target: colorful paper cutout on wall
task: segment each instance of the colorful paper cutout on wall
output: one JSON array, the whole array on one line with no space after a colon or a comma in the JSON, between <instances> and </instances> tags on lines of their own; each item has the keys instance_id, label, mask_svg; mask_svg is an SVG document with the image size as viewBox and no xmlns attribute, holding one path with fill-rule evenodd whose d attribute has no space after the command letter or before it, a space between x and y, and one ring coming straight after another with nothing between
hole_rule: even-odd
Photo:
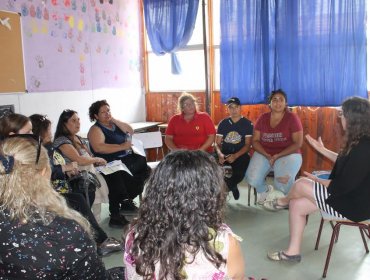
<instances>
[{"instance_id":1,"label":"colorful paper cutout on wall","mask_svg":"<svg viewBox=\"0 0 370 280\"><path fill-rule=\"evenodd\" d=\"M25 61L26 83L29 92L80 90L86 90L104 88L118 88L141 87L140 62L140 6L138 0L123 0L119 1L107 0L48 0L9 0L0 2L0 9L9 11L18 12L22 15L23 48Z\"/></svg>"}]
</instances>

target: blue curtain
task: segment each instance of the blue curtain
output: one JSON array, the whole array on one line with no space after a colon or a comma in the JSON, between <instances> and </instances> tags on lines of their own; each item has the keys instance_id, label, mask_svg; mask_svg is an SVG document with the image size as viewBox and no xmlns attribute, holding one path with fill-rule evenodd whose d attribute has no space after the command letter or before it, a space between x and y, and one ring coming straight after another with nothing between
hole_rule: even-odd
<instances>
[{"instance_id":1,"label":"blue curtain","mask_svg":"<svg viewBox=\"0 0 370 280\"><path fill-rule=\"evenodd\" d=\"M271 90L281 88L287 92L289 105L316 106L338 106L346 97L354 95L367 97L366 76L366 0L223 0L221 4L221 98L224 103L230 96L238 96L243 104L253 104L266 103L267 97Z\"/></svg>"},{"instance_id":2,"label":"blue curtain","mask_svg":"<svg viewBox=\"0 0 370 280\"><path fill-rule=\"evenodd\" d=\"M198 10L199 0L144 0L144 7L145 25L153 52L157 55L163 55L167 53L171 53L172 73L176 74L181 73L181 66L175 54L175 51L186 46L192 35L194 28Z\"/></svg>"}]
</instances>

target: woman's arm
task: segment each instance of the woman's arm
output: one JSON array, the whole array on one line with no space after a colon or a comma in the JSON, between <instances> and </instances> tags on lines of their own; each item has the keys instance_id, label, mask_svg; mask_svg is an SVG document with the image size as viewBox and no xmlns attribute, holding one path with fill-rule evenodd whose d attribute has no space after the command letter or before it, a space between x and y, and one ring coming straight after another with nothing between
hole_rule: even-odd
<instances>
[{"instance_id":1,"label":"woman's arm","mask_svg":"<svg viewBox=\"0 0 370 280\"><path fill-rule=\"evenodd\" d=\"M320 136L318 139L319 140L317 140L313 138L308 134L306 134L305 137L308 142L313 148L333 162L335 162L338 156L338 154L326 148L325 147Z\"/></svg>"},{"instance_id":2,"label":"woman's arm","mask_svg":"<svg viewBox=\"0 0 370 280\"><path fill-rule=\"evenodd\" d=\"M240 244L230 233L229 236L229 250L227 260L227 271L228 277L234 280L243 280L245 275L244 259Z\"/></svg>"},{"instance_id":3,"label":"woman's arm","mask_svg":"<svg viewBox=\"0 0 370 280\"><path fill-rule=\"evenodd\" d=\"M132 134L130 135L134 134L134 130L133 129L130 125L126 123L121 121L114 118L112 118L112 122L122 130L124 132Z\"/></svg>"},{"instance_id":4,"label":"woman's arm","mask_svg":"<svg viewBox=\"0 0 370 280\"><path fill-rule=\"evenodd\" d=\"M223 136L220 134L221 135L216 134L215 142L214 146L215 148L215 150L218 156L218 160L220 164L223 164L225 161L225 155L222 153L221 148L222 140Z\"/></svg>"},{"instance_id":5,"label":"woman's arm","mask_svg":"<svg viewBox=\"0 0 370 280\"><path fill-rule=\"evenodd\" d=\"M209 134L205 142L200 146L199 150L205 151L214 143L215 139L215 135L213 134L210 135Z\"/></svg>"},{"instance_id":6,"label":"woman's arm","mask_svg":"<svg viewBox=\"0 0 370 280\"><path fill-rule=\"evenodd\" d=\"M106 164L106 162L104 159L97 157L89 157L81 156L76 149L72 144L64 144L60 146L59 147L60 151L64 154L63 155L73 161L77 162L79 165L84 166L92 164L100 164L98 165Z\"/></svg>"},{"instance_id":7,"label":"woman's arm","mask_svg":"<svg viewBox=\"0 0 370 280\"><path fill-rule=\"evenodd\" d=\"M271 159L271 155L266 152L263 147L261 143L260 142L260 138L261 134L259 130L254 130L254 132L252 138L252 143L253 149L264 156L269 160Z\"/></svg>"},{"instance_id":8,"label":"woman's arm","mask_svg":"<svg viewBox=\"0 0 370 280\"><path fill-rule=\"evenodd\" d=\"M165 143L168 148L172 151L178 150L178 147L174 144L173 140L173 136L171 135L165 135Z\"/></svg>"},{"instance_id":9,"label":"woman's arm","mask_svg":"<svg viewBox=\"0 0 370 280\"><path fill-rule=\"evenodd\" d=\"M109 154L114 153L120 151L127 150L131 149L131 145L132 145L130 141L127 141L120 144L106 144L105 141L105 137L103 133L100 128L94 125L89 129L88 136L89 142L94 151L101 154Z\"/></svg>"}]
</instances>

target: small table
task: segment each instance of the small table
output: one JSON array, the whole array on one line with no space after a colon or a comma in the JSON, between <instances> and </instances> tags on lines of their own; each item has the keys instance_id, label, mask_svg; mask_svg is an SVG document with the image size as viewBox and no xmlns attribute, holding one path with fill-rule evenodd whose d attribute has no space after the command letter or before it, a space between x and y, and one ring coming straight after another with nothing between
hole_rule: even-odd
<instances>
[{"instance_id":1,"label":"small table","mask_svg":"<svg viewBox=\"0 0 370 280\"><path fill-rule=\"evenodd\" d=\"M154 127L158 127L157 126L162 123L160 122L137 122L133 123L130 123L131 126L134 130L134 132L142 132Z\"/></svg>"}]
</instances>

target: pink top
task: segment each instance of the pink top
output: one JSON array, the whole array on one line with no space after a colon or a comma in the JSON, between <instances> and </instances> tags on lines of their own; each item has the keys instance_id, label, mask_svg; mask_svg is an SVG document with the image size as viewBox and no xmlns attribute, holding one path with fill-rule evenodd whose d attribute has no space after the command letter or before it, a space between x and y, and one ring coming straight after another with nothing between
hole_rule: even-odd
<instances>
[{"instance_id":1,"label":"pink top","mask_svg":"<svg viewBox=\"0 0 370 280\"><path fill-rule=\"evenodd\" d=\"M297 115L293 113L287 111L280 122L277 126L273 128L270 126L270 122L271 112L262 114L257 121L255 125L255 130L260 131L260 142L264 150L272 156L280 152L289 146L293 144L292 134L295 132L301 131L303 130L301 122ZM295 153L301 153L299 148Z\"/></svg>"},{"instance_id":2,"label":"pink top","mask_svg":"<svg viewBox=\"0 0 370 280\"><path fill-rule=\"evenodd\" d=\"M209 262L201 249L195 257L189 254L186 258L185 265L183 269L185 274L187 275L187 279L208 280L223 280L227 275L227 264L222 264L218 269L210 261ZM139 280L143 279L142 276L137 275L135 269L134 259L130 252L134 239L134 233L132 229L127 235L126 240L124 258L124 262L126 269L125 271L126 275L126 279L135 280ZM229 236L230 234L239 241L243 240L239 236L235 235L229 227L224 224L219 230L215 239L214 244L217 252L221 254L223 258L227 260L229 249ZM158 279L160 265L158 261L155 266L156 269L154 280ZM195 259L192 263L187 263L187 261Z\"/></svg>"}]
</instances>

